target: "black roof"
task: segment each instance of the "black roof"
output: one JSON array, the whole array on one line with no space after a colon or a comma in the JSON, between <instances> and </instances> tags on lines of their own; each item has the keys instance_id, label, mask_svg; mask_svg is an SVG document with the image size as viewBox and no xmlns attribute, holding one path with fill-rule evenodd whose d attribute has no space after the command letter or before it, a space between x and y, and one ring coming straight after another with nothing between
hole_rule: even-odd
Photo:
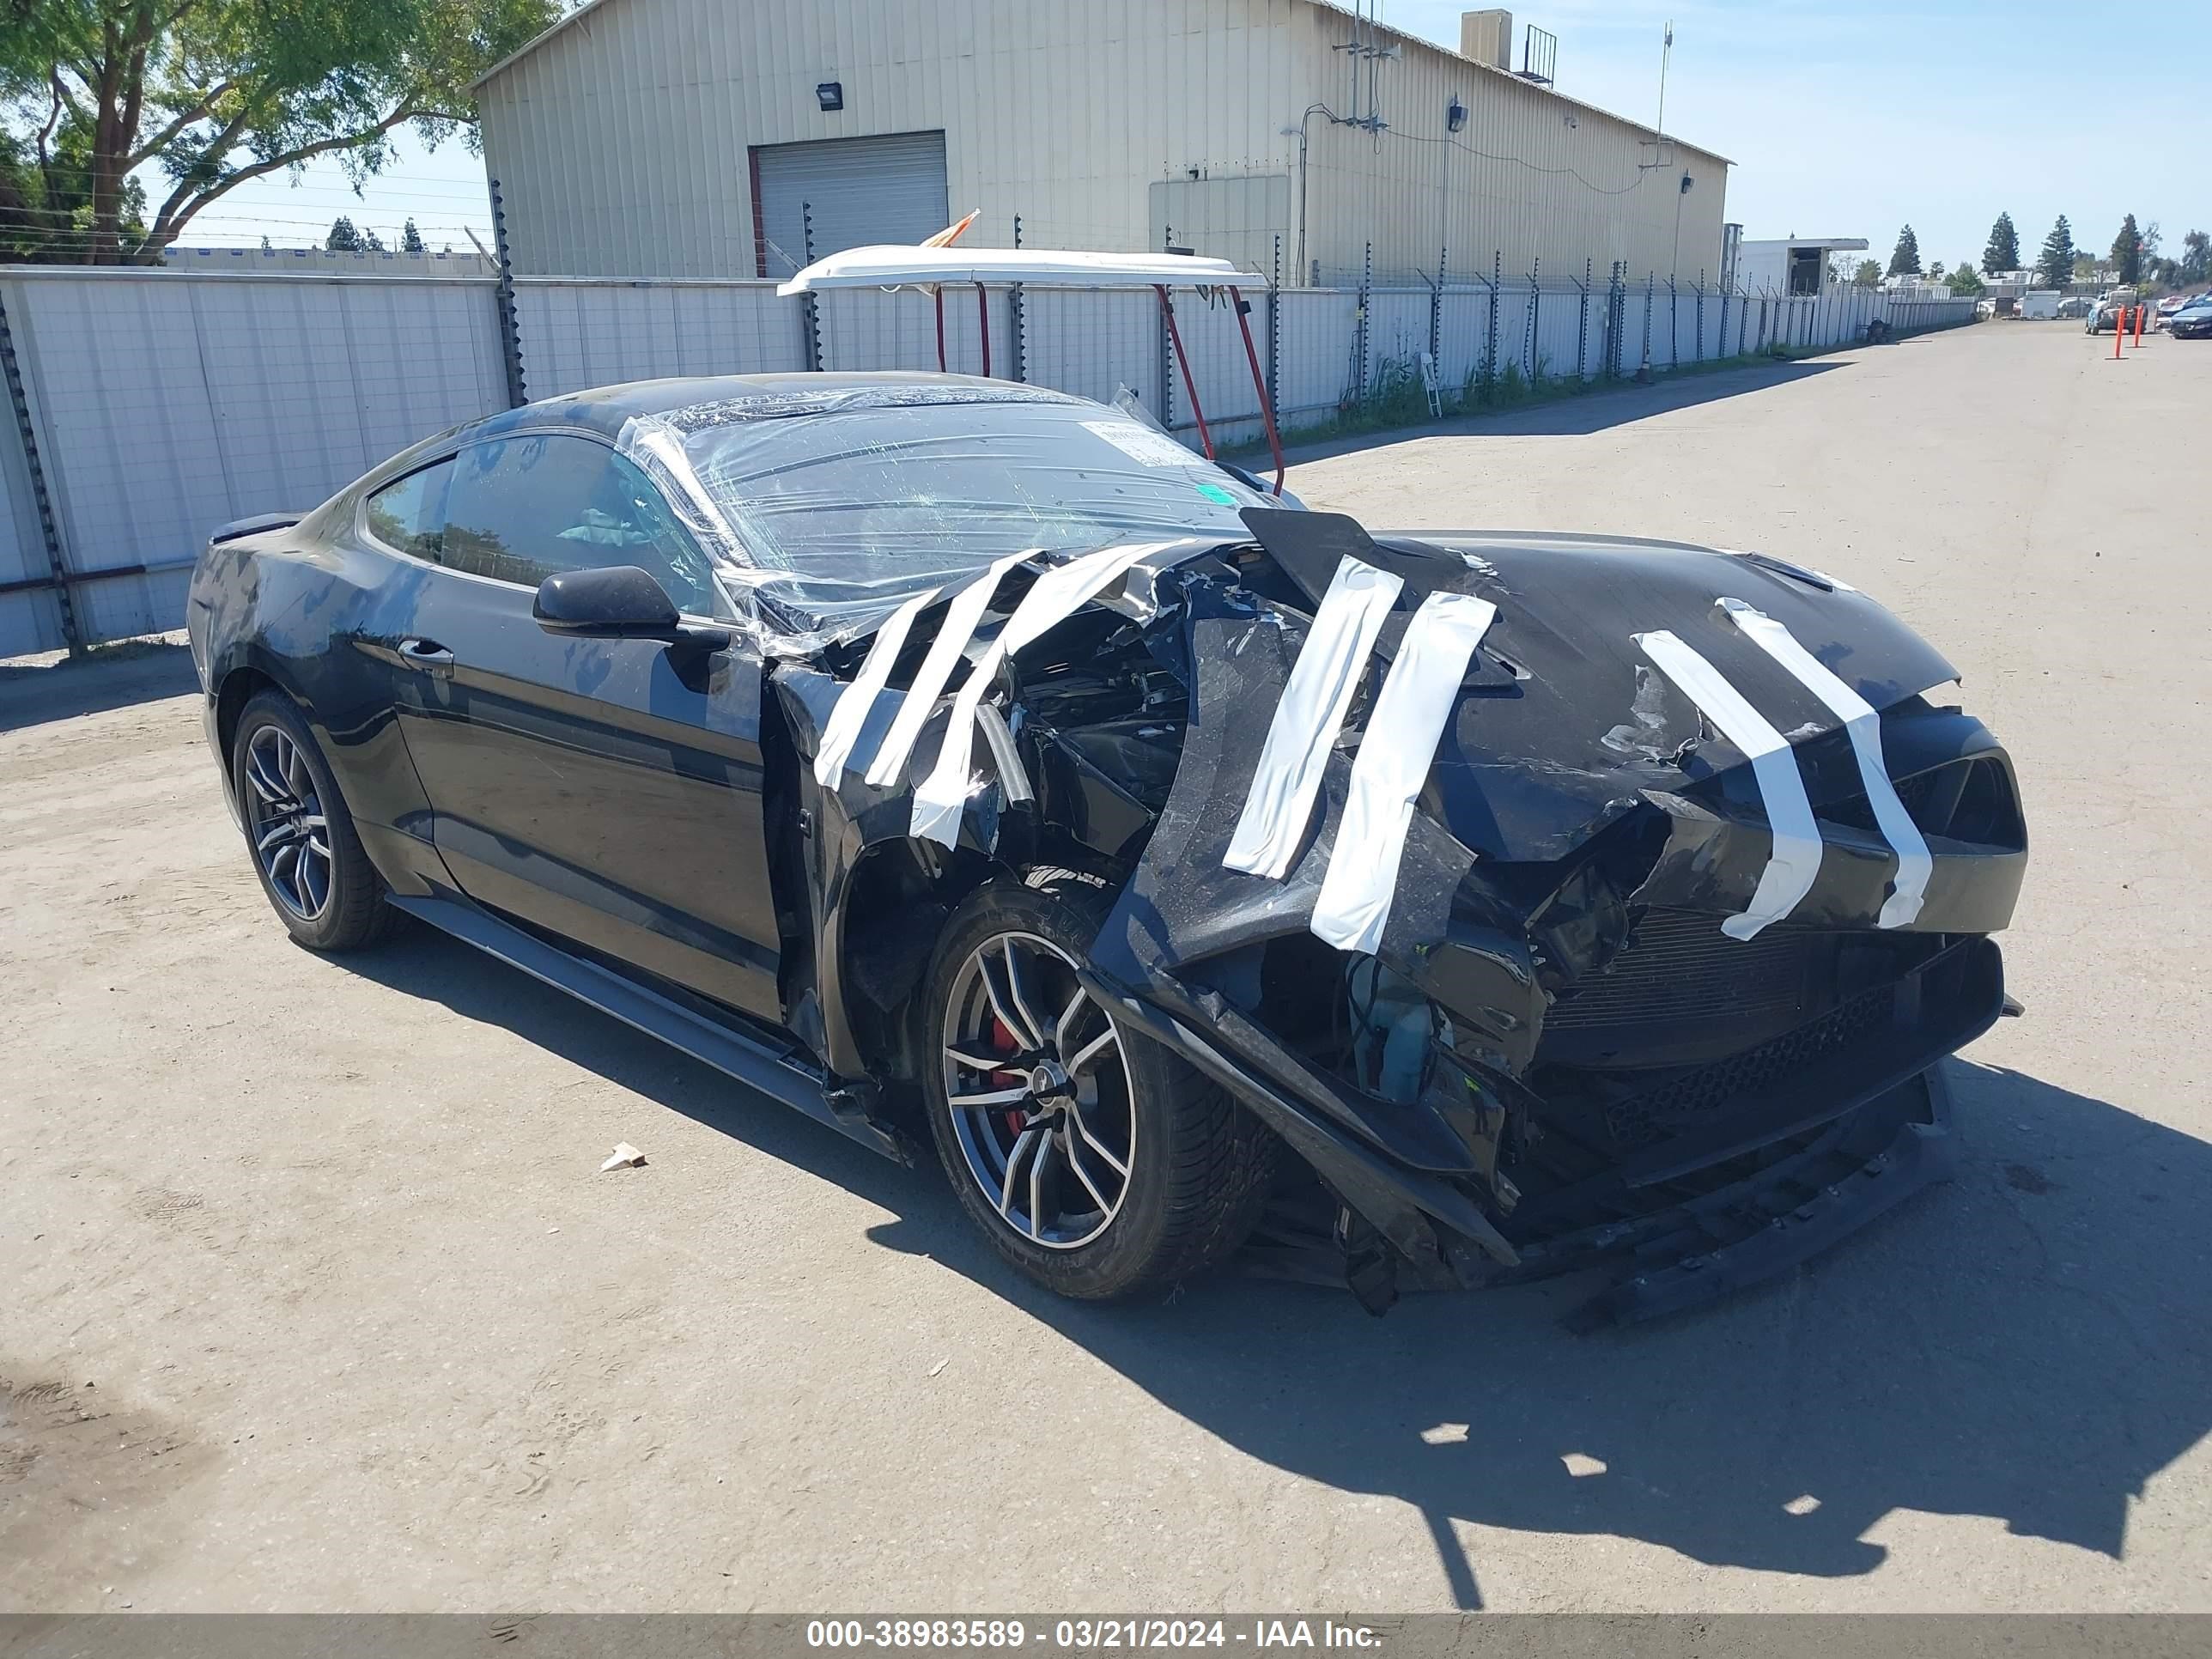
<instances>
[{"instance_id":1,"label":"black roof","mask_svg":"<svg viewBox=\"0 0 2212 1659\"><path fill-rule=\"evenodd\" d=\"M715 422L805 414L883 396L887 402L957 404L981 401L1078 401L1062 394L1012 382L965 375L896 371L680 377L627 382L540 400L484 418L472 430L484 436L544 427L581 428L614 439L632 416L711 410Z\"/></svg>"}]
</instances>

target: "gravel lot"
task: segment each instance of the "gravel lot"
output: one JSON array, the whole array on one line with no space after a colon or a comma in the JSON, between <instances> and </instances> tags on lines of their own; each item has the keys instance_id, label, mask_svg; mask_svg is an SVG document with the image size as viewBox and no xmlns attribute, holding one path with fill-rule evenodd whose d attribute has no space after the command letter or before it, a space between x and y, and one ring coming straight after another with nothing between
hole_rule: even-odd
<instances>
[{"instance_id":1,"label":"gravel lot","mask_svg":"<svg viewBox=\"0 0 2212 1659\"><path fill-rule=\"evenodd\" d=\"M327 961L292 947L264 908L202 743L184 652L155 646L79 667L0 669L0 1593L4 1609L933 1610L2211 1608L2212 1111L2203 1076L2212 894L2205 657L2212 348L2153 338L2124 363L2075 327L2004 323L1814 362L1596 398L1304 461L1292 487L1377 524L1509 525L1668 535L1798 556L1874 592L1944 647L2020 765L2036 854L2008 956L2027 1007L1954 1064L1965 1172L1792 1279L1689 1318L1584 1339L1555 1327L1571 1286L1413 1299L1373 1322L1346 1295L1222 1279L1133 1309L1059 1304L1021 1285L969 1235L937 1173L899 1170L458 945L419 931L375 956ZM617 1139L645 1150L647 1168L598 1174Z\"/></svg>"}]
</instances>

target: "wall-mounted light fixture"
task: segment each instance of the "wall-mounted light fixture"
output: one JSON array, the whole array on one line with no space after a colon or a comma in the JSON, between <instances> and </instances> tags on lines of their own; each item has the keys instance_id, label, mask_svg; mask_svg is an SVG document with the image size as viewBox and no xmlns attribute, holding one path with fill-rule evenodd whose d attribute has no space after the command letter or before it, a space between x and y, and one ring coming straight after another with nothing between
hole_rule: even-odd
<instances>
[{"instance_id":1,"label":"wall-mounted light fixture","mask_svg":"<svg viewBox=\"0 0 2212 1659\"><path fill-rule=\"evenodd\" d=\"M1692 190L1695 182L1693 177L1686 172L1680 180L1680 193L1686 195Z\"/></svg>"},{"instance_id":2,"label":"wall-mounted light fixture","mask_svg":"<svg viewBox=\"0 0 2212 1659\"><path fill-rule=\"evenodd\" d=\"M1461 131L1465 126L1468 117L1467 110L1455 94L1449 103L1446 113L1447 131L1455 133Z\"/></svg>"},{"instance_id":3,"label":"wall-mounted light fixture","mask_svg":"<svg viewBox=\"0 0 2212 1659\"><path fill-rule=\"evenodd\" d=\"M835 81L819 82L815 89L820 110L824 112L841 111L844 106L842 82Z\"/></svg>"}]
</instances>

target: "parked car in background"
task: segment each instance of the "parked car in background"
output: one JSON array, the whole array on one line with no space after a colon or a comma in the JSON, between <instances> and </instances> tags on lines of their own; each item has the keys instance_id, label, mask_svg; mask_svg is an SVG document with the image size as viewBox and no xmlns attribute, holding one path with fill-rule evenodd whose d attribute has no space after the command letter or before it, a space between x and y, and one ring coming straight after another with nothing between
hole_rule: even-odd
<instances>
[{"instance_id":1,"label":"parked car in background","mask_svg":"<svg viewBox=\"0 0 2212 1659\"><path fill-rule=\"evenodd\" d=\"M2163 296L2154 305L2150 327L2155 331L2165 329L2174 313L2190 302L2192 296L2175 294Z\"/></svg>"},{"instance_id":2,"label":"parked car in background","mask_svg":"<svg viewBox=\"0 0 2212 1659\"><path fill-rule=\"evenodd\" d=\"M2086 296L2075 295L2063 298L2058 303L2055 313L2061 320L2090 316L2094 303Z\"/></svg>"},{"instance_id":3,"label":"parked car in background","mask_svg":"<svg viewBox=\"0 0 2212 1659\"><path fill-rule=\"evenodd\" d=\"M2194 298L2174 313L2167 322L2168 331L2175 339L2197 339L2212 337L2212 291Z\"/></svg>"},{"instance_id":4,"label":"parked car in background","mask_svg":"<svg viewBox=\"0 0 2212 1659\"><path fill-rule=\"evenodd\" d=\"M2099 300L2088 315L2084 331L2093 335L2110 331L2120 325L2124 313L2141 302L2128 295L2108 295Z\"/></svg>"}]
</instances>

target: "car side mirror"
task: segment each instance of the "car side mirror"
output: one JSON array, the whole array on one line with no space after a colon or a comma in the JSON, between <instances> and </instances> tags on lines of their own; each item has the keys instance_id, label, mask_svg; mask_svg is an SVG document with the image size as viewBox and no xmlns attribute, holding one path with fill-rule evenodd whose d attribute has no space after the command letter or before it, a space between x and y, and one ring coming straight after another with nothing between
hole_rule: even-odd
<instances>
[{"instance_id":1,"label":"car side mirror","mask_svg":"<svg viewBox=\"0 0 2212 1659\"><path fill-rule=\"evenodd\" d=\"M728 628L684 622L665 587L649 572L632 565L555 573L540 583L533 605L533 615L541 629L570 637L665 641L679 672L689 672L714 652L731 647L735 639Z\"/></svg>"},{"instance_id":2,"label":"car side mirror","mask_svg":"<svg viewBox=\"0 0 2212 1659\"><path fill-rule=\"evenodd\" d=\"M675 641L681 631L678 612L662 585L647 571L631 565L557 572L541 581L533 605L533 617L549 632L597 638L641 638Z\"/></svg>"}]
</instances>

